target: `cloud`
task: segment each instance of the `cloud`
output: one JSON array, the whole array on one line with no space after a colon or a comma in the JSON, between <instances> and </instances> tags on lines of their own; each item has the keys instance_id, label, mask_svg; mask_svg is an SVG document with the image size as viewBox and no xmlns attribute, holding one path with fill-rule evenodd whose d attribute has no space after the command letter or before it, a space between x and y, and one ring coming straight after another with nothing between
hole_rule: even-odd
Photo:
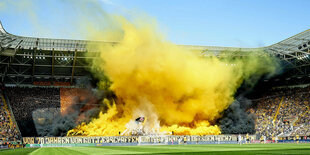
<instances>
[{"instance_id":1,"label":"cloud","mask_svg":"<svg viewBox=\"0 0 310 155\"><path fill-rule=\"evenodd\" d=\"M115 3L110 0L99 0L102 2L109 5L115 5Z\"/></svg>"},{"instance_id":2,"label":"cloud","mask_svg":"<svg viewBox=\"0 0 310 155\"><path fill-rule=\"evenodd\" d=\"M0 2L0 9L1 11L4 7L4 3Z\"/></svg>"}]
</instances>

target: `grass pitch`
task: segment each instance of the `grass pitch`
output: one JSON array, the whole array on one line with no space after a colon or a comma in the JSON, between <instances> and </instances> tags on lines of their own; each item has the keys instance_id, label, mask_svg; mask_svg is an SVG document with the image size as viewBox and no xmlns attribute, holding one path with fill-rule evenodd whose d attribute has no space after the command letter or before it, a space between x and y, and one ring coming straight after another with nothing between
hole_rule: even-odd
<instances>
[{"instance_id":1,"label":"grass pitch","mask_svg":"<svg viewBox=\"0 0 310 155\"><path fill-rule=\"evenodd\" d=\"M39 155L67 155L72 154L76 155L95 154L230 154L228 155L234 154L238 155L243 154L310 154L310 144L245 144L241 145L235 144L210 144L208 145L160 145L138 146L113 146L91 147L65 147L43 148L26 148L20 149L4 150L0 151L0 155L7 155L16 154L20 155L24 154Z\"/></svg>"}]
</instances>

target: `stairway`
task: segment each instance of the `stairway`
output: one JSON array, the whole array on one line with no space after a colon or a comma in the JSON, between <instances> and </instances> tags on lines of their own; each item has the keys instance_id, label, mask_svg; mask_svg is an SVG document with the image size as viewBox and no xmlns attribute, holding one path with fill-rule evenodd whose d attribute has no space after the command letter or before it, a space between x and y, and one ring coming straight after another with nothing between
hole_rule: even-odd
<instances>
[{"instance_id":1,"label":"stairway","mask_svg":"<svg viewBox=\"0 0 310 155\"><path fill-rule=\"evenodd\" d=\"M284 95L281 100L277 110L274 117L273 122L275 122L277 118L278 113L279 115L280 108L281 108L284 97Z\"/></svg>"}]
</instances>

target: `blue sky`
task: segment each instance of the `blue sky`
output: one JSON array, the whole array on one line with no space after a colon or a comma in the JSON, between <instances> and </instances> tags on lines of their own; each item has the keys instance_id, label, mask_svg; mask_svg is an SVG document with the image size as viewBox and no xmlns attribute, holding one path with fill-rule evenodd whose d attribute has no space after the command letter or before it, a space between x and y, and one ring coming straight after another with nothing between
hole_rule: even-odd
<instances>
[{"instance_id":1,"label":"blue sky","mask_svg":"<svg viewBox=\"0 0 310 155\"><path fill-rule=\"evenodd\" d=\"M98 1L98 5L108 12L115 14L121 14L125 16L131 16L137 14L146 14L156 19L159 24L160 28L166 35L169 40L177 44L196 45L224 46L239 47L258 47L270 45L280 41L305 30L310 29L310 0L211 0L128 0L93 0ZM32 0L32 4L27 0L0 0L0 19L7 31L13 34L28 36L77 39L83 39L76 29L74 18L80 13L78 8L73 7L74 0Z\"/></svg>"}]
</instances>

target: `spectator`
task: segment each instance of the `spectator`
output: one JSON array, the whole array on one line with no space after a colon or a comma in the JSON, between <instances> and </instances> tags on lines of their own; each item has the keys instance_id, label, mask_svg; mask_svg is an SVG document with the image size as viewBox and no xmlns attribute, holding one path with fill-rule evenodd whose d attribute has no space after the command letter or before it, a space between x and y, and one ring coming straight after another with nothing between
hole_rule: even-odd
<instances>
[{"instance_id":1,"label":"spectator","mask_svg":"<svg viewBox=\"0 0 310 155\"><path fill-rule=\"evenodd\" d=\"M32 116L33 111L37 109L46 108L60 108L60 97L59 88L29 88L11 87L7 87L6 90L6 94L7 94L16 120L23 136L37 136Z\"/></svg>"},{"instance_id":2,"label":"spectator","mask_svg":"<svg viewBox=\"0 0 310 155\"><path fill-rule=\"evenodd\" d=\"M303 136L310 135L309 128L309 124L310 120L308 116L309 112L310 94L309 87L305 88L299 88L272 90L271 92L267 92L264 97L253 101L255 106L250 109L250 112L254 113L257 117L256 122L256 133L262 135L266 135L269 140L273 137L280 136L286 137L287 136L301 135ZM276 118L275 117L279 107L279 111ZM282 105L280 103L283 97Z\"/></svg>"},{"instance_id":3,"label":"spectator","mask_svg":"<svg viewBox=\"0 0 310 155\"><path fill-rule=\"evenodd\" d=\"M1 109L0 112L0 143L1 145L6 144L11 142L20 141L21 139L20 133L16 127L16 125L13 121L11 115L11 114L8 109L8 107L2 98L2 94L0 94L0 105Z\"/></svg>"}]
</instances>

